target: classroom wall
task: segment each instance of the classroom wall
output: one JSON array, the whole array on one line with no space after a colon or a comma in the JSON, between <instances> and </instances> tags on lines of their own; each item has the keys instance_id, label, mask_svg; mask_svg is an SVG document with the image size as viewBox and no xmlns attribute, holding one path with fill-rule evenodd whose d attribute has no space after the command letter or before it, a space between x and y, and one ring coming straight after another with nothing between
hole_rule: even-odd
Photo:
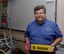
<instances>
[{"instance_id":1,"label":"classroom wall","mask_svg":"<svg viewBox=\"0 0 64 54\"><path fill-rule=\"evenodd\" d=\"M46 14L49 19L53 21L55 21L55 0L54 0L51 2L46 2L46 0L10 0L9 3L9 10L8 14L9 18L9 24L10 22L9 27L10 27L14 29L22 30L26 30L26 28L29 22L33 21L34 20L34 16L33 11L34 7L41 4L45 5L47 10L47 14Z\"/></svg>"},{"instance_id":2,"label":"classroom wall","mask_svg":"<svg viewBox=\"0 0 64 54\"><path fill-rule=\"evenodd\" d=\"M64 0L56 0L58 1L57 4L57 23L59 26L64 36Z\"/></svg>"}]
</instances>

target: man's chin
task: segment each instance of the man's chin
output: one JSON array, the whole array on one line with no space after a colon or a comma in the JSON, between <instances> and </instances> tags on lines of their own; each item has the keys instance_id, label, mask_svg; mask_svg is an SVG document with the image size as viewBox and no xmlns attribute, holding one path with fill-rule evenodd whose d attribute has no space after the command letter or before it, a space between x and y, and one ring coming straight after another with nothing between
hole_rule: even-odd
<instances>
[{"instance_id":1,"label":"man's chin","mask_svg":"<svg viewBox=\"0 0 64 54\"><path fill-rule=\"evenodd\" d=\"M36 21L42 22L44 20L38 20Z\"/></svg>"}]
</instances>

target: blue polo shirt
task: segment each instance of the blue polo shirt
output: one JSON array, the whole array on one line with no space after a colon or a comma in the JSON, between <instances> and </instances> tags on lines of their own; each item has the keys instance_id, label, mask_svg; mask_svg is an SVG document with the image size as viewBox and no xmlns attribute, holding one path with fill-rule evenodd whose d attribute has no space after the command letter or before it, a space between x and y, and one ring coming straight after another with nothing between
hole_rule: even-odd
<instances>
[{"instance_id":1,"label":"blue polo shirt","mask_svg":"<svg viewBox=\"0 0 64 54\"><path fill-rule=\"evenodd\" d=\"M30 43L33 44L41 44L48 45L52 44L55 40L57 38L62 38L62 34L57 24L47 19L45 19L41 25L36 21L36 20L28 24L28 26L25 33L25 37L29 37Z\"/></svg>"}]
</instances>

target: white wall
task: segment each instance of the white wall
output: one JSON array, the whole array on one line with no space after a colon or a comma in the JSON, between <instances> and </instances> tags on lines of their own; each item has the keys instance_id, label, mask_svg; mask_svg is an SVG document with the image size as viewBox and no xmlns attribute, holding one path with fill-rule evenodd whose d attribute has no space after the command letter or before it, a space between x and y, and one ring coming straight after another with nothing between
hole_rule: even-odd
<instances>
[{"instance_id":1,"label":"white wall","mask_svg":"<svg viewBox=\"0 0 64 54\"><path fill-rule=\"evenodd\" d=\"M57 5L57 22L64 36L64 0L58 0Z\"/></svg>"},{"instance_id":2,"label":"white wall","mask_svg":"<svg viewBox=\"0 0 64 54\"><path fill-rule=\"evenodd\" d=\"M34 7L41 4L45 5L47 10L47 17L52 20L55 21L55 14L54 16L55 10L55 0L52 2L46 2L46 0L10 0L9 3L9 8L8 8L9 10L8 15L10 20L9 21L11 25L11 27L9 24L9 28L10 27L14 29L25 30L26 28L28 23L34 20L34 16L33 11Z\"/></svg>"}]
</instances>

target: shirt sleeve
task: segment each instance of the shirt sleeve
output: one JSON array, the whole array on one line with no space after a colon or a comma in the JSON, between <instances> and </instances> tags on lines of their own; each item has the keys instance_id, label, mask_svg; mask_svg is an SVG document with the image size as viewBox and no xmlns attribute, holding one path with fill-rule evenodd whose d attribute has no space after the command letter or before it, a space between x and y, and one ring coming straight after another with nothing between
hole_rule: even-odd
<instances>
[{"instance_id":1,"label":"shirt sleeve","mask_svg":"<svg viewBox=\"0 0 64 54\"><path fill-rule=\"evenodd\" d=\"M29 37L29 26L28 24L26 31L25 30L25 35L23 36L28 37Z\"/></svg>"},{"instance_id":2,"label":"shirt sleeve","mask_svg":"<svg viewBox=\"0 0 64 54\"><path fill-rule=\"evenodd\" d=\"M56 38L62 38L63 36L61 31L60 30L60 29L56 23L54 29L56 36Z\"/></svg>"}]
</instances>

